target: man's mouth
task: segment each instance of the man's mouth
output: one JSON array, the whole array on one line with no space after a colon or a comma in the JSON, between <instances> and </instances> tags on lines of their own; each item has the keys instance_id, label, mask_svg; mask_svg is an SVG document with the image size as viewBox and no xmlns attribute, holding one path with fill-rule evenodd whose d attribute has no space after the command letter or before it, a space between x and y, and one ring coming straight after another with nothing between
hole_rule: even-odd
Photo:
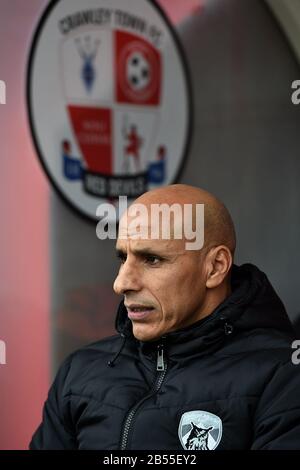
<instances>
[{"instance_id":1,"label":"man's mouth","mask_svg":"<svg viewBox=\"0 0 300 470\"><path fill-rule=\"evenodd\" d=\"M133 320L143 319L152 313L155 307L142 305L135 304L131 304L126 306L128 314L128 317Z\"/></svg>"}]
</instances>

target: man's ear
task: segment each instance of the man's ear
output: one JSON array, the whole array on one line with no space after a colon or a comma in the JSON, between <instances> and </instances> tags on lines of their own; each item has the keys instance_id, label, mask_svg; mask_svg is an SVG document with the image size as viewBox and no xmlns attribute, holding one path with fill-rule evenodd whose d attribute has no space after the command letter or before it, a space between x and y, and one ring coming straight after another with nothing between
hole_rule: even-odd
<instances>
[{"instance_id":1,"label":"man's ear","mask_svg":"<svg viewBox=\"0 0 300 470\"><path fill-rule=\"evenodd\" d=\"M227 276L229 272L233 262L232 254L228 247L224 245L220 245L212 248L208 253L206 258L207 268L207 273L206 288L214 288L219 286L224 280Z\"/></svg>"}]
</instances>

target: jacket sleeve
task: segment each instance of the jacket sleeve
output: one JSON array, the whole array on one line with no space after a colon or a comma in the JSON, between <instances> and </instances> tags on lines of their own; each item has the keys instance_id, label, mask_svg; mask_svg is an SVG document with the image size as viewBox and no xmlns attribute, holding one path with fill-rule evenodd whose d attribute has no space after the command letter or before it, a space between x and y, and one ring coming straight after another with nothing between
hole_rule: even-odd
<instances>
[{"instance_id":1,"label":"jacket sleeve","mask_svg":"<svg viewBox=\"0 0 300 470\"><path fill-rule=\"evenodd\" d=\"M252 450L300 450L300 366L294 365L291 360L279 367L266 387L261 397L256 410L254 418L254 436Z\"/></svg>"},{"instance_id":2,"label":"jacket sleeve","mask_svg":"<svg viewBox=\"0 0 300 470\"><path fill-rule=\"evenodd\" d=\"M69 406L69 398L64 389L66 379L70 369L73 355L70 355L63 363L58 372L49 392L48 397L44 405L42 422L34 434L29 445L29 450L68 450L77 449L75 433L71 430L70 423L67 423L67 418Z\"/></svg>"}]
</instances>

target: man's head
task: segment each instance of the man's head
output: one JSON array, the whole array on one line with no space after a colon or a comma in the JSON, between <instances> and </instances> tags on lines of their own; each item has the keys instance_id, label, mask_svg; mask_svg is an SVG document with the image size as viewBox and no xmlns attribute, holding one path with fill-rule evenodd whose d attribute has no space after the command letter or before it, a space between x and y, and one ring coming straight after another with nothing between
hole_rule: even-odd
<instances>
[{"instance_id":1,"label":"man's head","mask_svg":"<svg viewBox=\"0 0 300 470\"><path fill-rule=\"evenodd\" d=\"M120 269L114 284L115 293L124 295L124 302L133 325L133 335L141 341L156 340L165 334L188 326L210 314L230 294L230 274L236 242L234 226L228 210L216 197L204 190L186 185L178 184L152 190L139 197L121 218L119 228L119 236L116 247L121 261ZM192 224L195 228L196 204L204 204L204 244L201 249L193 250L186 249L186 238L179 239L175 236L177 220L171 219L170 239L165 239L161 227L156 238L151 238L151 208L155 205L164 203L170 206L177 203L184 213L186 203L192 207ZM140 218L141 226L135 228L132 215L134 208L142 204L149 216ZM179 222L184 223L184 217Z\"/></svg>"}]
</instances>

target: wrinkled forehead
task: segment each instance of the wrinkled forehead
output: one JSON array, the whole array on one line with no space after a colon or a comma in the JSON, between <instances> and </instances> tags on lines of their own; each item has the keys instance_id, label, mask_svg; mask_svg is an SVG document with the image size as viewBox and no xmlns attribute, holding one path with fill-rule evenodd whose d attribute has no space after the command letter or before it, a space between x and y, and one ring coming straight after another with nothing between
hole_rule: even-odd
<instances>
[{"instance_id":1,"label":"wrinkled forehead","mask_svg":"<svg viewBox=\"0 0 300 470\"><path fill-rule=\"evenodd\" d=\"M184 245L184 241L181 239L175 239L171 230L170 236L163 236L162 229L154 220L154 222L144 216L139 219L132 216L123 216L120 222L116 248L124 251L131 250L135 252L147 252L165 256L182 254L186 252Z\"/></svg>"},{"instance_id":2,"label":"wrinkled forehead","mask_svg":"<svg viewBox=\"0 0 300 470\"><path fill-rule=\"evenodd\" d=\"M118 240L149 240L153 241L157 240L168 241L179 241L194 240L197 242L184 245L190 249L201 249L204 242L204 204L195 205L167 204L156 204L146 205L134 203L125 213L120 220Z\"/></svg>"},{"instance_id":3,"label":"wrinkled forehead","mask_svg":"<svg viewBox=\"0 0 300 470\"><path fill-rule=\"evenodd\" d=\"M183 233L183 212L182 208L179 204L171 206L166 204L153 204L149 205L139 204L132 204L122 217L119 224L119 239L150 239L157 240L161 239L168 240L168 239L172 240L182 238L181 234Z\"/></svg>"}]
</instances>

